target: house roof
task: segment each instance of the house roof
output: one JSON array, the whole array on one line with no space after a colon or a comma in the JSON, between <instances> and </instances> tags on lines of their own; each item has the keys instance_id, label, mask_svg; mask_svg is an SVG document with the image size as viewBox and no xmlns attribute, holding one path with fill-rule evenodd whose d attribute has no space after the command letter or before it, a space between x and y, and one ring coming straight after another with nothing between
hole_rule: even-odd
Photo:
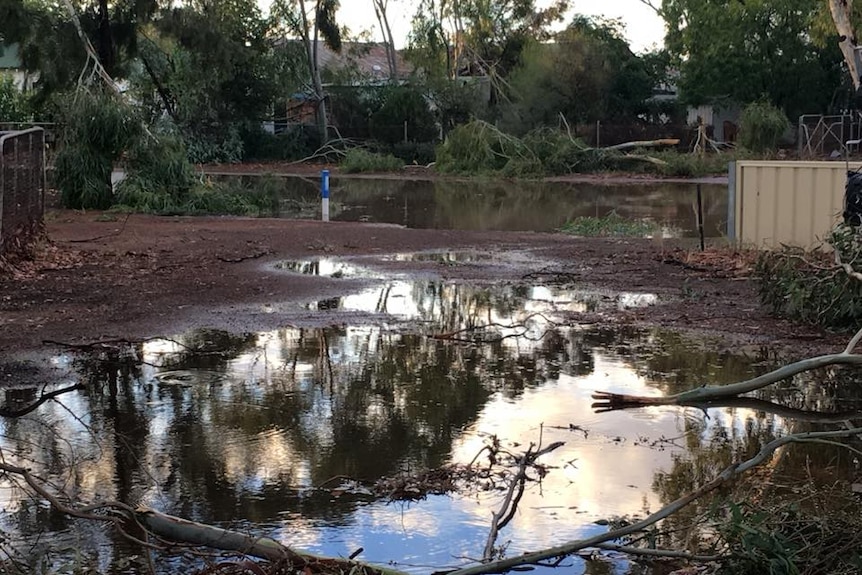
<instances>
[{"instance_id":1,"label":"house roof","mask_svg":"<svg viewBox=\"0 0 862 575\"><path fill-rule=\"evenodd\" d=\"M17 69L21 68L21 61L19 55L19 45L15 43L7 45L0 45L0 70Z\"/></svg>"},{"instance_id":2,"label":"house roof","mask_svg":"<svg viewBox=\"0 0 862 575\"><path fill-rule=\"evenodd\" d=\"M318 54L321 68L337 69L344 67L356 66L361 74L371 78L390 79L386 48L384 44L367 42L346 42L342 44L342 48L340 53L333 52L323 41L318 41ZM398 78L403 79L409 77L413 70L412 66L405 60L400 52L396 50L396 65Z\"/></svg>"}]
</instances>

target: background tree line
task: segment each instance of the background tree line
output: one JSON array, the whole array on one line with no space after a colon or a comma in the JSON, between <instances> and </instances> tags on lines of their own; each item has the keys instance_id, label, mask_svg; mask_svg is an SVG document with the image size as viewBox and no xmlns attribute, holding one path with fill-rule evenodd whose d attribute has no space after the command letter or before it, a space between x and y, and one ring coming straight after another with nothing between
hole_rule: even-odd
<instances>
[{"instance_id":1,"label":"background tree line","mask_svg":"<svg viewBox=\"0 0 862 575\"><path fill-rule=\"evenodd\" d=\"M386 0L372 0L386 48L389 82L363 76L361 69L322 69L322 46L336 52L357 36L336 20L339 0L273 0L265 14L256 0L193 0L179 4L155 0L0 0L0 44L16 47L24 68L35 76L34 88L19 95L9 81L0 82L0 120L43 120L78 127L74 117L88 111L80 90L101 99L92 83L94 60L123 87L124 96L99 100L99 108L112 104L123 119L70 131L73 136L119 128L134 136L97 137L91 147L101 147L101 160L71 161L67 165L101 164L98 188L104 183L105 166L129 154L135 139L148 132L172 138L191 162L234 162L253 159L295 159L305 157L335 135L377 142L379 150L396 153L405 162L434 160L434 143L458 126L477 118L518 137L542 126L555 128L596 122L637 124L682 122L686 105L759 103L787 116L846 111L856 104L826 3L819 0L666 0L650 4L667 23L665 46L648 53L634 54L620 22L572 15L569 0L540 4L534 0L416 0L409 5L416 10L403 58L409 64L399 71ZM297 94L317 112L314 125L298 126L277 135L263 132L262 122L282 115ZM678 88L678 99L655 99L656 87ZM87 54L77 30L73 10L93 53ZM131 121L150 127L140 132L125 130Z\"/></svg>"}]
</instances>

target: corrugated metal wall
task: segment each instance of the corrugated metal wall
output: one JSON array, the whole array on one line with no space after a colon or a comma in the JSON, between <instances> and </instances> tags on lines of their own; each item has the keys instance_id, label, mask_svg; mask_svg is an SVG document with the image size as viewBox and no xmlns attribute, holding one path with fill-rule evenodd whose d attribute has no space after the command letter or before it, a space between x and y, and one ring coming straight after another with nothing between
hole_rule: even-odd
<instances>
[{"instance_id":1,"label":"corrugated metal wall","mask_svg":"<svg viewBox=\"0 0 862 575\"><path fill-rule=\"evenodd\" d=\"M816 247L842 217L844 191L848 164L842 161L737 161L735 166L734 215L735 237L742 245L760 248L775 248L785 244L808 248ZM860 162L850 162L849 170L862 169Z\"/></svg>"}]
</instances>

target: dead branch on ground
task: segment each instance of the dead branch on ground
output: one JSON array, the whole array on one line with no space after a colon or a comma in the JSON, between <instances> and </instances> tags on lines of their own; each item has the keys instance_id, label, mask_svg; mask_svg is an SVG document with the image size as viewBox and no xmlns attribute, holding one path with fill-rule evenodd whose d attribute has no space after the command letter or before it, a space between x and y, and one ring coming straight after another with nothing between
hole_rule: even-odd
<instances>
[{"instance_id":1,"label":"dead branch on ground","mask_svg":"<svg viewBox=\"0 0 862 575\"><path fill-rule=\"evenodd\" d=\"M503 573L523 566L539 565L548 560L556 559L571 555L583 549L596 548L600 546L640 532L664 519L673 515L700 498L726 484L746 472L766 462L778 449L792 443L816 442L840 438L848 438L862 433L862 426L838 431L810 432L789 435L774 440L763 446L757 454L746 460L729 465L711 481L692 492L679 498L642 520L620 528L611 530L603 534L579 540L568 542L561 545L508 558L450 571L440 572L433 575L483 575L493 573Z\"/></svg>"},{"instance_id":2,"label":"dead branch on ground","mask_svg":"<svg viewBox=\"0 0 862 575\"><path fill-rule=\"evenodd\" d=\"M541 437L539 445L531 444L526 452L521 455L511 455L518 465L517 471L511 478L503 500L499 508L492 516L491 525L483 554L483 561L491 561L496 553L495 548L498 532L512 520L516 512L520 500L523 495L528 477L527 472L529 468L537 468L540 476L547 472L544 468L538 467L536 462L538 458L564 445L564 442L555 442L544 448L541 447Z\"/></svg>"}]
</instances>

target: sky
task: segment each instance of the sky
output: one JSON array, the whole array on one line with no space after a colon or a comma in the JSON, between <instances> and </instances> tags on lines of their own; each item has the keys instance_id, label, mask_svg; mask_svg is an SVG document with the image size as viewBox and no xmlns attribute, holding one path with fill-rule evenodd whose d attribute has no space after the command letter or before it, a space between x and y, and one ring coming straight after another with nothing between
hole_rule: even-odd
<instances>
[{"instance_id":1,"label":"sky","mask_svg":"<svg viewBox=\"0 0 862 575\"><path fill-rule=\"evenodd\" d=\"M633 50L637 53L648 50L652 47L661 45L664 33L663 22L653 11L638 0L572 0L571 14L577 13L621 19L626 27L626 35ZM341 8L339 12L339 21L349 27L354 34L366 28L371 31L373 39L378 41L382 39L372 6L371 0L341 0ZM389 0L389 16L397 48L405 47L406 39L414 9L413 0Z\"/></svg>"}]
</instances>

